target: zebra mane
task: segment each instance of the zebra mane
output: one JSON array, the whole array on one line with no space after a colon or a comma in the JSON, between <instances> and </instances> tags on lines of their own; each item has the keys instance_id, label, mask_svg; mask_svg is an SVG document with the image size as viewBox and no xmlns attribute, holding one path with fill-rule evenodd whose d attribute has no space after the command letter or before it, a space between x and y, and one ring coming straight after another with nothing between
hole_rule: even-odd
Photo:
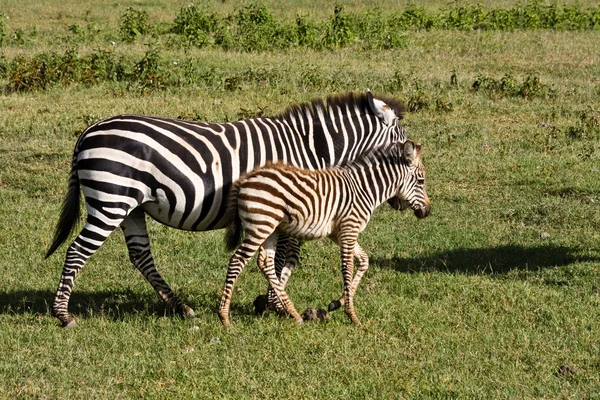
<instances>
[{"instance_id":1,"label":"zebra mane","mask_svg":"<svg viewBox=\"0 0 600 400\"><path fill-rule=\"evenodd\" d=\"M289 120L299 113L306 114L315 115L318 110L326 111L330 108L344 107L348 106L351 109L356 108L365 112L365 114L375 115L371 109L366 92L359 92L353 91L351 92L341 93L327 96L325 99L319 98L306 102L290 105L281 113L273 117L276 118ZM389 95L373 94L375 98L384 102L391 108L399 119L403 118L406 109L403 103L394 97Z\"/></svg>"},{"instance_id":2,"label":"zebra mane","mask_svg":"<svg viewBox=\"0 0 600 400\"><path fill-rule=\"evenodd\" d=\"M361 155L354 160L350 160L332 168L346 168L356 166L369 166L376 162L387 160L394 163L400 162L404 149L404 143L398 142L377 147Z\"/></svg>"},{"instance_id":3,"label":"zebra mane","mask_svg":"<svg viewBox=\"0 0 600 400\"><path fill-rule=\"evenodd\" d=\"M373 149L363 154L354 160L349 160L339 165L328 166L327 169L334 169L339 170L357 167L368 167L374 163L385 161L393 163L397 163L401 162L403 151L404 143L399 142L381 146ZM284 171L286 170L297 171L302 170L304 174L311 176L315 174L319 174L321 170L312 170L298 167L281 161L275 162L268 162L264 165L241 175L238 181L234 182L234 187L238 183L243 181L246 176L254 174L264 170L275 169Z\"/></svg>"}]
</instances>

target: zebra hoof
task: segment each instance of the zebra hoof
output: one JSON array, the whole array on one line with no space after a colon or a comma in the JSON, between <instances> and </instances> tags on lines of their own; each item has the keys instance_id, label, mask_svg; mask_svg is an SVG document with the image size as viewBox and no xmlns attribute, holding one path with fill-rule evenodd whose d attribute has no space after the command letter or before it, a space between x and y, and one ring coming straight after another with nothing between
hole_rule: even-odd
<instances>
[{"instance_id":1,"label":"zebra hoof","mask_svg":"<svg viewBox=\"0 0 600 400\"><path fill-rule=\"evenodd\" d=\"M257 296L253 303L255 316L256 315L260 316L262 315L266 312L268 300L266 295L260 295L258 296Z\"/></svg>"},{"instance_id":2,"label":"zebra hoof","mask_svg":"<svg viewBox=\"0 0 600 400\"><path fill-rule=\"evenodd\" d=\"M333 300L328 306L328 311L330 312L336 310L340 308L342 304L341 303L339 300Z\"/></svg>"},{"instance_id":3,"label":"zebra hoof","mask_svg":"<svg viewBox=\"0 0 600 400\"><path fill-rule=\"evenodd\" d=\"M195 317L195 313L193 309L190 307L186 305L183 305L183 316L186 318L193 318Z\"/></svg>"},{"instance_id":4,"label":"zebra hoof","mask_svg":"<svg viewBox=\"0 0 600 400\"><path fill-rule=\"evenodd\" d=\"M65 329L69 329L74 328L78 325L75 320L72 319L71 321L65 324L63 324L63 328Z\"/></svg>"}]
</instances>

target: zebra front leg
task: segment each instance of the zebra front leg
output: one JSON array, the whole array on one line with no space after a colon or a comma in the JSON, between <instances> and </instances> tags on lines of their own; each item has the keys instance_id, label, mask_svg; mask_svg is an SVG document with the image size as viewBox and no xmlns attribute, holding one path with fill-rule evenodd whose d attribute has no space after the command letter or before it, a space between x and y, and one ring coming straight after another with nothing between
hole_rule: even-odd
<instances>
[{"instance_id":1,"label":"zebra front leg","mask_svg":"<svg viewBox=\"0 0 600 400\"><path fill-rule=\"evenodd\" d=\"M62 273L52 307L52 315L60 320L62 327L69 328L78 325L68 310L69 303L73 288L75 279L79 271L82 269L89 257L93 255L104 242L109 235L113 232L121 221L112 221L115 226L109 225L99 219L89 216L83 229L67 250L66 256Z\"/></svg>"},{"instance_id":2,"label":"zebra front leg","mask_svg":"<svg viewBox=\"0 0 600 400\"><path fill-rule=\"evenodd\" d=\"M193 309L184 303L177 297L157 270L152 256L150 246L145 217L145 213L142 208L137 208L120 224L124 234L130 259L135 267L146 279L165 303L168 309L185 317L191 318L195 316Z\"/></svg>"},{"instance_id":3,"label":"zebra front leg","mask_svg":"<svg viewBox=\"0 0 600 400\"><path fill-rule=\"evenodd\" d=\"M357 243L356 238L353 234L352 236L343 237L339 239L341 253L342 265L342 271L344 287L344 291L343 302L346 313L353 323L360 325L360 321L357 316L354 307L353 299L354 293L353 282L354 254Z\"/></svg>"},{"instance_id":4,"label":"zebra front leg","mask_svg":"<svg viewBox=\"0 0 600 400\"><path fill-rule=\"evenodd\" d=\"M259 267L263 272L270 284L270 288L274 293L285 312L295 319L299 323L303 322L302 318L296 310L292 302L284 289L285 285L277 276L275 269L275 262L274 260L276 252L278 233L273 233L263 244L260 250L262 253L259 258ZM289 274L287 276L289 279Z\"/></svg>"},{"instance_id":5,"label":"zebra front leg","mask_svg":"<svg viewBox=\"0 0 600 400\"><path fill-rule=\"evenodd\" d=\"M354 251L354 257L359 260L359 265L358 270L353 280L352 284L353 296L356 292L356 290L364 274L368 268L369 264L368 256L360 246L357 242ZM334 300L329 304L328 309L329 311L333 311L345 305L344 294L337 300Z\"/></svg>"},{"instance_id":6,"label":"zebra front leg","mask_svg":"<svg viewBox=\"0 0 600 400\"><path fill-rule=\"evenodd\" d=\"M225 284L219 308L218 314L221 321L224 326L229 327L231 324L229 319L230 305L234 285L236 281L243 269L247 264L250 259L256 252L260 246L260 242L255 239L251 238L247 234L243 241L231 258L228 267Z\"/></svg>"}]
</instances>

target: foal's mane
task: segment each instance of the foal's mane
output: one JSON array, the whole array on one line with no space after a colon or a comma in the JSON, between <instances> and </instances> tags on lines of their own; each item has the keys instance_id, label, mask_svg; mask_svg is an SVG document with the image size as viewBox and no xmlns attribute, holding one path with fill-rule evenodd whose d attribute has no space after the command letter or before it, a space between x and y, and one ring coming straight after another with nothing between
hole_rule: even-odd
<instances>
[{"instance_id":1,"label":"foal's mane","mask_svg":"<svg viewBox=\"0 0 600 400\"><path fill-rule=\"evenodd\" d=\"M325 99L319 98L308 101L295 104L289 106L281 113L273 117L283 119L289 120L292 116L296 116L298 113L305 114L315 115L318 109L326 111L330 108L336 109L338 106L344 109L348 106L351 110L356 108L364 112L365 114L374 115L369 104L368 98L366 92L360 92L350 91L352 92L341 93L327 96ZM406 109L403 103L394 97L389 95L373 94L374 98L385 102L395 113L398 118L402 119Z\"/></svg>"}]
</instances>

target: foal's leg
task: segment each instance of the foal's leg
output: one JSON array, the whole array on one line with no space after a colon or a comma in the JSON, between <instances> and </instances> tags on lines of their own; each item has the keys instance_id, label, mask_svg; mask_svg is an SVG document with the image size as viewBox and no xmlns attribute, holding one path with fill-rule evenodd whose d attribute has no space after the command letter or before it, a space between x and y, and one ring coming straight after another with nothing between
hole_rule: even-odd
<instances>
[{"instance_id":1,"label":"foal's leg","mask_svg":"<svg viewBox=\"0 0 600 400\"><path fill-rule=\"evenodd\" d=\"M243 241L231 258L228 267L226 279L218 313L220 319L223 325L227 327L231 325L229 319L230 303L234 285L241 272L251 258L256 252L260 246L260 241L247 235Z\"/></svg>"},{"instance_id":2,"label":"foal's leg","mask_svg":"<svg viewBox=\"0 0 600 400\"><path fill-rule=\"evenodd\" d=\"M353 294L352 292L353 297L357 288L364 274L368 268L369 264L368 256L360 246L357 242L354 251L354 255L359 261L358 270L352 282ZM330 311L336 310L345 304L344 295L342 295L338 300L334 300L329 304L328 309Z\"/></svg>"},{"instance_id":3,"label":"foal's leg","mask_svg":"<svg viewBox=\"0 0 600 400\"><path fill-rule=\"evenodd\" d=\"M275 268L276 274L283 288L285 288L293 270L298 262L300 249L298 241L296 239L286 236L280 235L277 244L277 251L275 255ZM267 308L281 314L287 314L284 307L278 300L274 291L270 285L267 295Z\"/></svg>"},{"instance_id":4,"label":"foal's leg","mask_svg":"<svg viewBox=\"0 0 600 400\"><path fill-rule=\"evenodd\" d=\"M272 289L286 312L295 319L299 323L303 322L301 316L299 315L284 289L284 285L278 278L275 271L274 260L276 250L278 233L273 233L263 244L261 248L261 255L259 258L259 266L268 280Z\"/></svg>"},{"instance_id":5,"label":"foal's leg","mask_svg":"<svg viewBox=\"0 0 600 400\"><path fill-rule=\"evenodd\" d=\"M353 323L359 325L360 322L355 312L353 301L354 292L353 284L354 254L357 243L356 240L356 236L352 234L348 234L339 238L339 242L340 246L342 263L342 271L344 286L344 304L346 313Z\"/></svg>"},{"instance_id":6,"label":"foal's leg","mask_svg":"<svg viewBox=\"0 0 600 400\"><path fill-rule=\"evenodd\" d=\"M172 310L186 317L194 317L194 313L193 309L186 305L176 296L157 270L151 252L149 239L146 226L145 213L142 208L136 208L123 221L121 225L126 241L130 259L136 269L138 269L165 303L168 309Z\"/></svg>"},{"instance_id":7,"label":"foal's leg","mask_svg":"<svg viewBox=\"0 0 600 400\"><path fill-rule=\"evenodd\" d=\"M368 256L361 247L357 243L354 250L354 256L359 260L359 264L357 272L351 284L351 292L353 297L360 282L369 265ZM338 300L334 300L329 304L328 309L329 311L333 311L345 305L345 294L343 294Z\"/></svg>"},{"instance_id":8,"label":"foal's leg","mask_svg":"<svg viewBox=\"0 0 600 400\"><path fill-rule=\"evenodd\" d=\"M285 314L284 308L279 301L272 287L269 284L266 296L261 294L262 295L257 296L254 302L255 309L255 313L261 315L268 309L276 312L279 314ZM291 239L287 235L280 234L277 243L277 248L274 261L275 265L276 274L279 278L281 276L281 272L284 266L287 252L288 244ZM265 260L260 258L264 256L264 252L259 252L257 259L259 267Z\"/></svg>"}]
</instances>

